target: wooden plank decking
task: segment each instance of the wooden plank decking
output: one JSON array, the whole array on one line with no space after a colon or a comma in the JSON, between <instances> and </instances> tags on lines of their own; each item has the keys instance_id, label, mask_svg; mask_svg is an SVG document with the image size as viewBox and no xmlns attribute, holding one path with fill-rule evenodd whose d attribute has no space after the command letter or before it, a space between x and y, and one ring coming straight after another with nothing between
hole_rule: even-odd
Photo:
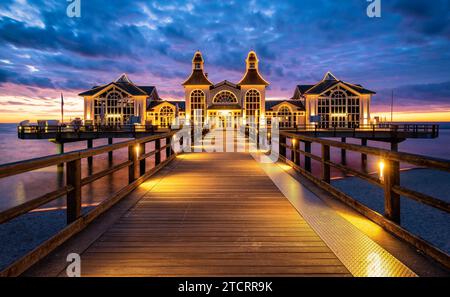
<instances>
[{"instance_id":1,"label":"wooden plank decking","mask_svg":"<svg viewBox=\"0 0 450 297\"><path fill-rule=\"evenodd\" d=\"M351 275L333 253L303 219L249 154L245 153L198 153L179 155L173 170L157 184L129 211L114 224L93 244L81 256L83 276L219 276L252 275L320 275L327 276L334 275L343 276Z\"/></svg>"}]
</instances>

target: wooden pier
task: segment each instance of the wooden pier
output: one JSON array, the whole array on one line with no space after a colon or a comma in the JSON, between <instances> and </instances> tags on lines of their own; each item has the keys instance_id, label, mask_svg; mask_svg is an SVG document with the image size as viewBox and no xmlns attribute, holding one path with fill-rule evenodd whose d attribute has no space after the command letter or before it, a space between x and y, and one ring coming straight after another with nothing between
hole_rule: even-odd
<instances>
[{"instance_id":1,"label":"wooden pier","mask_svg":"<svg viewBox=\"0 0 450 297\"><path fill-rule=\"evenodd\" d=\"M289 132L281 132L279 147L279 162L263 165L256 161L262 153L183 153L172 150L171 143L181 143L173 131L104 146L0 166L0 178L59 164L66 163L67 181L65 186L0 213L0 223L9 221L60 197L67 197L67 226L42 244L13 263L0 273L4 276L27 275L65 275L67 253L76 252L81 255L82 276L210 276L294 275L312 276L414 276L426 271L436 271L447 276L450 264L449 255L401 227L398 215L400 211L400 195L449 213L449 203L402 187L398 183L398 167L395 162L405 162L450 172L450 161L442 160L322 139ZM380 214L360 204L354 199L340 192L330 184L330 169L331 165L385 188L386 213ZM309 180L316 189L321 189L350 209L366 224L379 224L387 238L392 234L402 239L391 238L390 244L386 247L347 221L300 182L293 178L283 166L293 169ZM119 170L128 170L128 185L86 213L81 212L81 187ZM383 181L364 172L330 161L329 155L330 147L383 157L388 164ZM82 178L80 172L81 160L128 147L128 160ZM321 177L316 177L311 174L311 160L321 163ZM311 143L318 143L323 147L321 156L314 155L310 150ZM146 167L145 158L155 158L154 168ZM145 143L154 142L154 150L145 152ZM391 251L392 246L398 246L399 252ZM434 259L423 258L421 252ZM375 255L377 261L367 260Z\"/></svg>"}]
</instances>

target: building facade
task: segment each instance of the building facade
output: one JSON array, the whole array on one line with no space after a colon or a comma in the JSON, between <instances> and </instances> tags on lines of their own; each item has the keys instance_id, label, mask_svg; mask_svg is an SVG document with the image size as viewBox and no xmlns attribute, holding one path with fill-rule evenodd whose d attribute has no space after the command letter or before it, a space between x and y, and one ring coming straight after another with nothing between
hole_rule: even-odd
<instances>
[{"instance_id":1,"label":"building facade","mask_svg":"<svg viewBox=\"0 0 450 297\"><path fill-rule=\"evenodd\" d=\"M358 85L341 81L328 71L319 83L308 85L299 85L295 88L293 98L280 100L266 100L266 89L270 83L263 78L259 70L259 59L254 51L249 52L245 61L245 72L239 82L234 83L227 80L217 83L211 82L204 70L204 60L201 52L197 50L192 60L192 70L190 75L182 84L185 93L184 100L165 100L160 98L155 86L136 86L124 73L115 81L102 86L97 86L79 95L84 97L85 111L84 118L96 124L109 125L120 125L138 123L166 127L170 126L177 116L182 121L216 127L234 128L239 124L257 125L263 123L271 124L274 118L278 118L280 128L293 128L303 125L314 125L324 129L333 127L348 128L358 127L370 123L370 103L373 92Z\"/></svg>"}]
</instances>

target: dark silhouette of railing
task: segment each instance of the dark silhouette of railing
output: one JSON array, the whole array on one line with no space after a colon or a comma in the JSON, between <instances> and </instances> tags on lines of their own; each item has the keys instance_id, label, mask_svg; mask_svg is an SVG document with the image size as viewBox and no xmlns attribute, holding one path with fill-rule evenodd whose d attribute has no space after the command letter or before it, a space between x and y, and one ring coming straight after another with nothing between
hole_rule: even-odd
<instances>
[{"instance_id":1,"label":"dark silhouette of railing","mask_svg":"<svg viewBox=\"0 0 450 297\"><path fill-rule=\"evenodd\" d=\"M6 210L0 212L0 224L11 220L50 202L66 195L66 207L67 226L41 245L2 271L0 276L11 276L19 274L35 263L69 238L83 229L98 216L103 213L128 194L147 179L173 160L176 155L171 146L175 131L161 134L139 138L132 140L94 148L39 158L7 164L0 165L0 178L3 178L51 166L55 166L64 163L66 170L66 185L63 187ZM123 168L128 168L128 184L113 195L85 214L81 213L82 197L82 187L90 184L99 179L112 174ZM128 160L83 178L81 176L81 160L85 158L91 158L98 155L108 153L123 148L128 148ZM147 170L145 160L153 155L155 159L155 167ZM154 150L145 152L145 143L154 142ZM166 159L162 161L161 154L165 150ZM161 139L165 139L165 145L161 145Z\"/></svg>"},{"instance_id":2,"label":"dark silhouette of railing","mask_svg":"<svg viewBox=\"0 0 450 297\"><path fill-rule=\"evenodd\" d=\"M449 268L450 264L450 258L447 254L424 240L401 227L400 216L400 197L402 196L450 214L450 203L422 193L407 188L400 185L400 162L406 163L426 168L450 172L450 161L402 152L397 152L379 148L350 144L326 139L311 137L299 134L282 131L280 132L279 147L280 159L286 162L308 179L340 200L391 232L409 242L419 249L437 260ZM331 166L347 174L353 175L384 189L384 200L385 212L381 214L364 205L352 197L331 185L330 180L330 172ZM330 160L330 148L336 148L361 153L367 160L367 155L376 156L384 161L383 178L371 175L364 171L360 171L343 164L339 164ZM321 176L317 177L312 174L311 160L319 161L321 168ZM312 143L321 144L321 156L315 155L310 151ZM304 150L300 150L300 142L304 142ZM302 154L304 158L303 167L301 165L300 158ZM287 149L292 153L289 157L286 153ZM407 124L404 129L411 127Z\"/></svg>"},{"instance_id":3,"label":"dark silhouette of railing","mask_svg":"<svg viewBox=\"0 0 450 297\"><path fill-rule=\"evenodd\" d=\"M351 127L338 127L340 126L323 127L318 124L314 124L296 125L290 128L291 127L279 128L284 131L301 132L316 132L316 136L321 132L334 132L334 136L338 136L338 132L353 132L353 136L358 132L372 132L373 136L380 132L389 132L393 135L403 132L404 133L409 133L412 137L417 136L423 134L428 134L431 138L435 138L439 136L439 124L385 124L375 124L359 125Z\"/></svg>"}]
</instances>

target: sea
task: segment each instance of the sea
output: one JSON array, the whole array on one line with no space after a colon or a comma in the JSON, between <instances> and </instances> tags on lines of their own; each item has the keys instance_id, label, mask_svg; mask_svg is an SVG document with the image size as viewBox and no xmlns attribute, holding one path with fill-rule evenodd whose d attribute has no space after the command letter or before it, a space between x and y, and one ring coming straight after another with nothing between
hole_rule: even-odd
<instances>
[{"instance_id":1,"label":"sea","mask_svg":"<svg viewBox=\"0 0 450 297\"><path fill-rule=\"evenodd\" d=\"M0 225L0 269L17 259L60 230L65 226L65 196L27 214ZM1 179L0 180L0 212L65 186L65 172L53 166ZM448 214L402 197L402 226L425 239L450 254L450 221ZM22 140L18 138L16 124L5 123L0 125L0 164L11 163L56 154L56 145L48 140ZM446 201L450 202L450 173L421 169L416 170L411 164L401 164L402 171L401 182L410 188L433 196ZM337 170L332 170L332 184L361 202L382 214L384 205L383 190L354 177L347 177ZM399 144L399 151L422 155L446 160L450 160L450 122L448 123L437 123L440 127L439 137L434 139L408 139ZM82 188L82 208L84 213L104 200L128 184L127 169L125 168ZM94 157L93 168L89 169L86 160L82 159L82 178L128 159L127 148L115 151L112 163L108 160L107 154ZM347 152L347 164L355 169L361 169L361 156L357 153ZM368 156L368 171L376 175L380 161L379 158ZM83 141L65 144L65 152L85 149L87 144ZM369 146L389 149L390 144L376 141L368 141ZM340 162L340 149L331 149L331 161ZM313 173L320 176L320 165L313 161ZM105 139L94 140L94 147L107 144ZM312 144L312 152L320 156L320 146ZM147 168L154 166L154 159L147 158ZM360 144L358 140L347 139L348 143ZM145 149L150 152L153 148L150 142ZM115 139L116 143L128 139Z\"/></svg>"}]
</instances>

